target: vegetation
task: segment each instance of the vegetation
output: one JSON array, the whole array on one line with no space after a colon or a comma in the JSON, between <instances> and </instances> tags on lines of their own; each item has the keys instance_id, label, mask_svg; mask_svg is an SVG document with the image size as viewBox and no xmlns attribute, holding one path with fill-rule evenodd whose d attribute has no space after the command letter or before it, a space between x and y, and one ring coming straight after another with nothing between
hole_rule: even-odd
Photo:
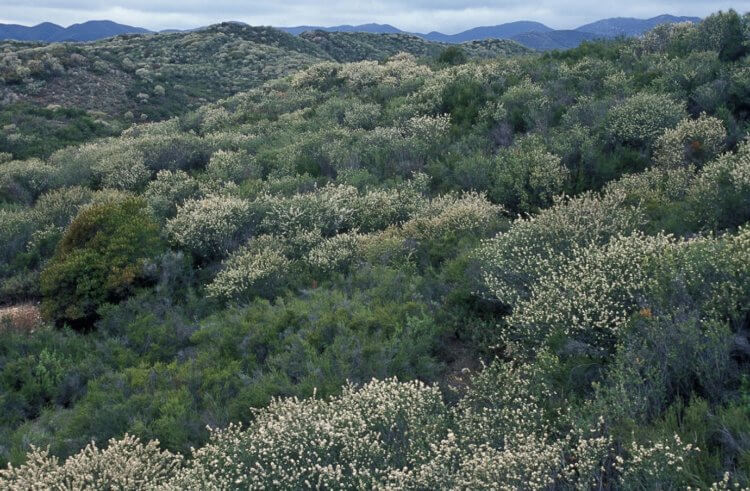
<instances>
[{"instance_id":1,"label":"vegetation","mask_svg":"<svg viewBox=\"0 0 750 491\"><path fill-rule=\"evenodd\" d=\"M297 37L269 27L254 27L236 23L223 23L193 32L119 36L90 43L60 43L46 44L8 41L0 42L0 152L11 153L15 158L44 157L63 147L88 141L98 137L117 135L132 124L164 120L193 110L208 102L214 102L323 61L349 61L382 60L402 52L431 60L449 45L427 41L408 35L379 36L362 33L308 33ZM514 42L496 40L465 43L465 50L472 58L487 58L531 52Z\"/></svg>"},{"instance_id":2,"label":"vegetation","mask_svg":"<svg viewBox=\"0 0 750 491\"><path fill-rule=\"evenodd\" d=\"M10 309L0 309L0 461L0 489L72 487L251 489L284 488L479 489L496 487L542 489L729 489L750 487L750 253L750 15L715 13L702 23L658 27L641 38L587 43L571 51L485 58L463 45L460 50L361 56L371 37L336 33L318 42L295 38L297 53L337 53L291 69L295 57L277 61L290 69L270 74L267 82L163 121L149 122L41 157L0 156L0 300ZM157 46L182 37L132 37ZM383 51L411 37L386 36ZM31 316L38 301L44 321L30 321ZM348 53L341 40L359 40ZM258 69L239 62L236 70Z\"/></svg>"}]
</instances>

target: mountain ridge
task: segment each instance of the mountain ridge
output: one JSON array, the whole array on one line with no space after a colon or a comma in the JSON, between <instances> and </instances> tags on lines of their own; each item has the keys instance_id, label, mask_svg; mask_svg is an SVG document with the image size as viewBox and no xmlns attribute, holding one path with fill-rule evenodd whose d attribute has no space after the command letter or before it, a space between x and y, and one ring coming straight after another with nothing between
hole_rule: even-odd
<instances>
[{"instance_id":1,"label":"mountain ridge","mask_svg":"<svg viewBox=\"0 0 750 491\"><path fill-rule=\"evenodd\" d=\"M540 51L555 49L569 49L577 46L583 42L600 38L613 38L621 36L637 36L663 23L690 22L700 22L700 18L664 14L647 19L616 17L603 19L571 29L555 29L539 22L523 20L494 25L479 26L454 34L445 34L438 31L432 31L426 34L408 32L389 24L370 23L357 25L348 24L332 26L301 25L290 27L276 27L276 29L298 36L305 32L338 32L380 34L406 34L416 36L429 41L456 44L489 39L506 39L518 42L526 47ZM146 34L155 32L147 29L121 24L106 20L95 20L63 27L47 21L31 27L15 24L0 24L0 40L8 40L52 42L62 42L66 41L81 42L92 41L124 34ZM181 32L174 29L165 29L159 33ZM203 28L185 30L194 31Z\"/></svg>"},{"instance_id":2,"label":"mountain ridge","mask_svg":"<svg viewBox=\"0 0 750 491\"><path fill-rule=\"evenodd\" d=\"M98 40L123 34L144 34L153 32L144 28L121 24L108 20L91 20L82 23L78 23L65 27L49 22L45 22L32 26L25 26L17 24L0 24L0 40L36 41L47 42L82 42Z\"/></svg>"}]
</instances>

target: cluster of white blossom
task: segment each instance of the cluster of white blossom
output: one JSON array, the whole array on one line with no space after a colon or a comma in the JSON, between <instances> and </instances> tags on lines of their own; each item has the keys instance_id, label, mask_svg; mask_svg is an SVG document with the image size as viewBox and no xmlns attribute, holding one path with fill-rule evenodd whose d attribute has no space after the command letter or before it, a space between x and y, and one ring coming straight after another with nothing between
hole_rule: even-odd
<instances>
[{"instance_id":1,"label":"cluster of white blossom","mask_svg":"<svg viewBox=\"0 0 750 491\"><path fill-rule=\"evenodd\" d=\"M721 120L708 116L704 113L697 119L686 119L682 121L673 129L668 129L656 140L654 154L654 161L657 166L667 168L691 165L700 165L712 159L725 149L726 141L726 131Z\"/></svg>"},{"instance_id":2,"label":"cluster of white blossom","mask_svg":"<svg viewBox=\"0 0 750 491\"><path fill-rule=\"evenodd\" d=\"M100 449L93 442L78 453L61 462L55 456L50 456L47 450L34 448L28 455L26 463L18 467L9 467L5 470L0 470L0 487L11 491L36 490L75 490L92 489L151 490L162 489L184 462L182 456L161 450L157 439L144 444L133 436L125 435L121 440L111 439L106 449Z\"/></svg>"},{"instance_id":3,"label":"cluster of white blossom","mask_svg":"<svg viewBox=\"0 0 750 491\"><path fill-rule=\"evenodd\" d=\"M490 294L509 306L513 306L530 297L533 285L549 271L557 269L559 264L572 256L573 248L606 243L614 235L631 233L644 223L643 212L636 206L630 206L626 203L627 193L617 190L600 196L594 193L585 193L575 198L569 199L562 197L555 198L555 205L542 211L533 217L517 219L509 230L485 242L476 254L483 267L483 280Z\"/></svg>"},{"instance_id":4,"label":"cluster of white blossom","mask_svg":"<svg viewBox=\"0 0 750 491\"><path fill-rule=\"evenodd\" d=\"M89 189L78 186L55 189L46 193L39 197L32 210L32 215L35 222L39 224L50 225L61 227L67 226L75 216L80 208L92 200L93 194Z\"/></svg>"},{"instance_id":5,"label":"cluster of white blossom","mask_svg":"<svg viewBox=\"0 0 750 491\"><path fill-rule=\"evenodd\" d=\"M60 178L58 169L38 159L29 159L21 161L17 160L0 163L0 194L12 197L21 202L31 202L38 196L46 191L57 187Z\"/></svg>"},{"instance_id":6,"label":"cluster of white blossom","mask_svg":"<svg viewBox=\"0 0 750 491\"><path fill-rule=\"evenodd\" d=\"M429 77L433 73L425 64L418 64L414 57L406 53L399 53L382 64L376 61L364 61L342 64L327 62L314 65L307 69L295 73L292 78L292 86L299 88L311 87L322 89L341 83L345 84L348 88L360 91L376 87L389 86L393 87L406 86L412 86Z\"/></svg>"},{"instance_id":7,"label":"cluster of white blossom","mask_svg":"<svg viewBox=\"0 0 750 491\"><path fill-rule=\"evenodd\" d=\"M561 158L547 151L544 144L540 139L533 137L528 137L516 142L513 146L498 153L496 159L495 177L497 198L500 202L510 206L514 206L525 212L529 212L538 207L544 207L552 203L552 198L562 192L569 173L566 167L562 165Z\"/></svg>"},{"instance_id":8,"label":"cluster of white blossom","mask_svg":"<svg viewBox=\"0 0 750 491\"><path fill-rule=\"evenodd\" d=\"M287 273L291 264L281 249L279 238L272 236L261 236L251 240L249 244L235 251L224 263L222 269L207 287L208 295L230 300L246 298L253 294L261 294L272 292L275 285L281 282Z\"/></svg>"},{"instance_id":9,"label":"cluster of white blossom","mask_svg":"<svg viewBox=\"0 0 750 491\"><path fill-rule=\"evenodd\" d=\"M168 220L166 229L171 238L181 247L200 257L210 257L214 255L223 255L233 248L237 237L250 222L252 217L250 203L245 200L229 196L212 195L201 199L192 199L185 201L183 205L178 208L176 216Z\"/></svg>"},{"instance_id":10,"label":"cluster of white blossom","mask_svg":"<svg viewBox=\"0 0 750 491\"><path fill-rule=\"evenodd\" d=\"M683 443L679 435L675 434L673 437L645 444L633 441L626 450L627 456L615 456L615 467L619 474L618 476L620 485L635 488L642 486L651 487L673 486L678 483L685 484L684 479L686 475L683 467L686 459L691 453L700 452L699 448L690 443Z\"/></svg>"},{"instance_id":11,"label":"cluster of white blossom","mask_svg":"<svg viewBox=\"0 0 750 491\"><path fill-rule=\"evenodd\" d=\"M226 489L231 488L258 489L313 489L372 488L384 481L389 471L420 463L429 457L429 445L443 437L447 412L438 390L418 382L399 383L394 380L379 381L374 380L361 388L345 387L342 395L326 401L315 398L300 400L295 399L275 400L265 409L258 412L251 426L244 430L236 426L213 432L210 443L194 452L193 457L172 482L176 488Z\"/></svg>"},{"instance_id":12,"label":"cluster of white blossom","mask_svg":"<svg viewBox=\"0 0 750 491\"><path fill-rule=\"evenodd\" d=\"M474 192L469 192L459 196L450 194L440 196L432 200L413 218L405 222L401 227L400 234L406 238L418 240L430 240L452 234L457 235L488 230L504 213L503 207L493 204L482 194Z\"/></svg>"},{"instance_id":13,"label":"cluster of white blossom","mask_svg":"<svg viewBox=\"0 0 750 491\"><path fill-rule=\"evenodd\" d=\"M610 111L608 117L608 131L616 141L634 145L643 145L649 148L659 136L667 129L673 128L686 117L686 111L683 104L677 102L665 95L641 92L626 99Z\"/></svg>"},{"instance_id":14,"label":"cluster of white blossom","mask_svg":"<svg viewBox=\"0 0 750 491\"><path fill-rule=\"evenodd\" d=\"M231 151L219 150L212 155L206 167L206 171L208 176L220 182L241 182L249 178L256 178L260 177L260 171L255 163L253 158L245 151Z\"/></svg>"},{"instance_id":15,"label":"cluster of white blossom","mask_svg":"<svg viewBox=\"0 0 750 491\"><path fill-rule=\"evenodd\" d=\"M197 197L199 190L199 185L197 180L183 171L179 170L174 172L166 170L162 170L157 173L155 178L149 182L143 194L154 216L165 219L173 217L176 212L177 208L183 204L185 200Z\"/></svg>"},{"instance_id":16,"label":"cluster of white blossom","mask_svg":"<svg viewBox=\"0 0 750 491\"><path fill-rule=\"evenodd\" d=\"M715 219L715 205L733 197L735 205L742 209L742 203L747 201L746 197L750 191L750 140L746 140L740 146L735 154L724 154L717 159L705 165L702 171L689 191L690 198L696 205L694 209L701 222L712 225ZM710 202L713 206L708 206Z\"/></svg>"},{"instance_id":17,"label":"cluster of white blossom","mask_svg":"<svg viewBox=\"0 0 750 491\"><path fill-rule=\"evenodd\" d=\"M658 258L681 245L669 236L659 235L651 237L638 233L628 236L616 236L603 246L573 246L570 259L547 271L532 288L529 298L519 303L508 319L508 326L502 336L511 349L521 352L534 349L545 342L550 335L562 335L606 352L612 349L622 329L636 308L641 297L650 285Z\"/></svg>"}]
</instances>

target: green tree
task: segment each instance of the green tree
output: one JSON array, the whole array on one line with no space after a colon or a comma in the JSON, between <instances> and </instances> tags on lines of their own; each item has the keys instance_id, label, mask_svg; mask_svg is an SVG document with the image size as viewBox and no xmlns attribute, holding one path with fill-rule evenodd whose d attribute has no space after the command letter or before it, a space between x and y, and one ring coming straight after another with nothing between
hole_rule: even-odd
<instances>
[{"instance_id":1,"label":"green tree","mask_svg":"<svg viewBox=\"0 0 750 491\"><path fill-rule=\"evenodd\" d=\"M148 283L145 265L165 249L159 235L157 225L147 211L145 203L141 199L127 198L123 200L93 205L81 211L67 229L53 258L41 274L41 290L43 297L43 315L59 324L67 323L75 327L89 327L96 318L98 307L109 302L117 302L127 297L139 286Z\"/></svg>"}]
</instances>

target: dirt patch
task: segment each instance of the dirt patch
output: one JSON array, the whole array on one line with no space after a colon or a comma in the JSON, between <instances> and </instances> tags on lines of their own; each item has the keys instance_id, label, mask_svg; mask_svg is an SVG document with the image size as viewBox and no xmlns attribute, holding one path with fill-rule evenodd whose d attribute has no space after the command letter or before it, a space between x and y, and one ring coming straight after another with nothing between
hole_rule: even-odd
<instances>
[{"instance_id":1,"label":"dirt patch","mask_svg":"<svg viewBox=\"0 0 750 491\"><path fill-rule=\"evenodd\" d=\"M42 320L40 311L38 305L30 304L24 304L8 307L0 307L0 332L7 330L14 330L26 332L33 332L42 326Z\"/></svg>"}]
</instances>

